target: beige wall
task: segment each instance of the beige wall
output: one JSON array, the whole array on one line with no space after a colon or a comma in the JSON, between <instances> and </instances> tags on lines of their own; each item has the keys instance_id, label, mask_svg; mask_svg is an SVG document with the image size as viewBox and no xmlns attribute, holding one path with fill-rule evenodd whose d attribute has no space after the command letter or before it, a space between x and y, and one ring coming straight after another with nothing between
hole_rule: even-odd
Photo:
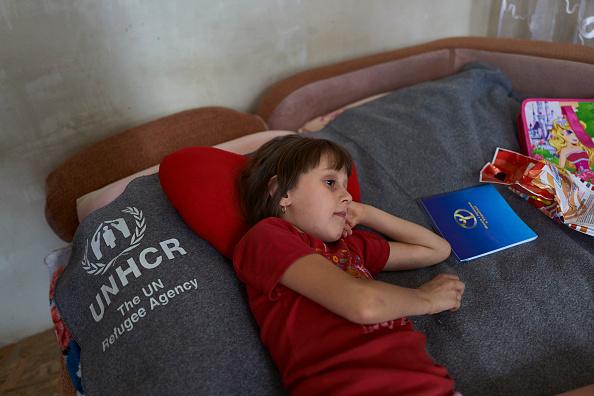
<instances>
[{"instance_id":1,"label":"beige wall","mask_svg":"<svg viewBox=\"0 0 594 396\"><path fill-rule=\"evenodd\" d=\"M50 170L81 147L117 131L176 111L207 105L221 105L245 111L253 109L257 96L271 83L305 68L381 51L420 43L449 36L486 35L492 0L377 0L367 1L345 0L218 0L130 0L122 1L60 0L0 0L0 346L51 326L48 310L48 276L42 260L50 250L65 245L51 233L44 219L44 180Z\"/></svg>"}]
</instances>

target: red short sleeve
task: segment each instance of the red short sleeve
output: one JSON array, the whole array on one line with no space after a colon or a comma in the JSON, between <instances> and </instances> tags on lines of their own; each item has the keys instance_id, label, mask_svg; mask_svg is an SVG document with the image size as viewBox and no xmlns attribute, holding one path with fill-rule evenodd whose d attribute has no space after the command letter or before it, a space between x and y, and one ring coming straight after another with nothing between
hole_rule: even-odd
<instances>
[{"instance_id":1,"label":"red short sleeve","mask_svg":"<svg viewBox=\"0 0 594 396\"><path fill-rule=\"evenodd\" d=\"M239 279L247 285L266 295L271 299L275 299L272 292L288 267L301 257L315 253L314 249L307 243L307 235L300 232L289 223L278 218L271 217L263 220L258 223L248 231L235 248L233 256L233 265Z\"/></svg>"},{"instance_id":2,"label":"red short sleeve","mask_svg":"<svg viewBox=\"0 0 594 396\"><path fill-rule=\"evenodd\" d=\"M372 232L358 230L354 230L352 235L348 238L344 239L350 250L357 252L360 256L366 268L373 276L382 271L386 264L389 256L390 248L388 242L381 236Z\"/></svg>"}]
</instances>

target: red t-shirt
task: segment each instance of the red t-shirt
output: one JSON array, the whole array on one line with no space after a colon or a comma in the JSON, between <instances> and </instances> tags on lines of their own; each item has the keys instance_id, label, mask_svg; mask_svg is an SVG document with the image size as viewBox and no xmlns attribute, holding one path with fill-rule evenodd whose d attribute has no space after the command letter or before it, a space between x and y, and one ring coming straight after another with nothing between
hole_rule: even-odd
<instances>
[{"instance_id":1,"label":"red t-shirt","mask_svg":"<svg viewBox=\"0 0 594 396\"><path fill-rule=\"evenodd\" d=\"M234 267L239 279L246 284L250 307L260 327L262 340L269 350L282 375L284 385L293 395L382 395L395 394L418 395L444 395L453 393L453 382L444 368L433 363L425 351L425 336L414 330L410 322L404 318L371 325L355 324L335 314L318 304L280 284L279 280L287 268L300 257L316 253L323 255L342 269L357 277L370 278L383 269L389 254L389 245L384 239L373 233L356 230L353 235L333 243L326 243L298 230L285 220L271 217L261 221L248 231L236 247L233 259Z\"/></svg>"}]
</instances>

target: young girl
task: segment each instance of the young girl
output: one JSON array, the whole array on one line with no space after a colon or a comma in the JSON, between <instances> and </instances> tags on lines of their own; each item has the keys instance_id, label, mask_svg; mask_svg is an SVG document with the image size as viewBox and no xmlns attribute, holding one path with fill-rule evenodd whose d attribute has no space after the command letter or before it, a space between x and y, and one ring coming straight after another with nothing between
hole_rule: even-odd
<instances>
[{"instance_id":1,"label":"young girl","mask_svg":"<svg viewBox=\"0 0 594 396\"><path fill-rule=\"evenodd\" d=\"M233 263L238 276L246 284L250 307L260 327L262 340L268 348L282 375L284 385L293 395L385 395L389 394L424 395L445 395L453 393L453 382L444 368L434 364L425 352L425 337L414 330L406 317L459 309L465 285L453 274L441 274L417 289L411 289L373 280L373 275L383 270L391 271L426 267L444 260L450 255L450 246L445 240L423 227L391 215L374 207L353 201L346 187L352 163L349 153L331 141L290 135L269 141L257 151L240 177L240 194L248 223L253 226L235 248ZM358 224L370 227L393 240L388 242L374 233L353 229Z\"/></svg>"}]
</instances>

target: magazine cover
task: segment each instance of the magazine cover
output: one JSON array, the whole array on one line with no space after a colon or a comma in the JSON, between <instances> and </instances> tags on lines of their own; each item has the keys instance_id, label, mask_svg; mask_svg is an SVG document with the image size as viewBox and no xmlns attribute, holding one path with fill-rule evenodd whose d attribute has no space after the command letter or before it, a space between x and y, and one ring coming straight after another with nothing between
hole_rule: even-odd
<instances>
[{"instance_id":1,"label":"magazine cover","mask_svg":"<svg viewBox=\"0 0 594 396\"><path fill-rule=\"evenodd\" d=\"M594 183L594 100L574 99L549 99L540 98L524 100L521 107L520 140L522 148L526 154L533 158L546 160L577 175L581 179L588 182Z\"/></svg>"},{"instance_id":2,"label":"magazine cover","mask_svg":"<svg viewBox=\"0 0 594 396\"><path fill-rule=\"evenodd\" d=\"M437 232L450 243L455 257L460 261L467 261L473 259L534 240L537 236L535 232L527 226L492 185L488 184L423 198L418 201L429 216Z\"/></svg>"},{"instance_id":3,"label":"magazine cover","mask_svg":"<svg viewBox=\"0 0 594 396\"><path fill-rule=\"evenodd\" d=\"M496 150L492 161L485 164L481 170L479 179L480 183L490 183L504 185L527 201L548 217L577 231L594 237L594 185L581 179L565 169L560 168L547 161L534 159L516 152L498 147Z\"/></svg>"}]
</instances>

